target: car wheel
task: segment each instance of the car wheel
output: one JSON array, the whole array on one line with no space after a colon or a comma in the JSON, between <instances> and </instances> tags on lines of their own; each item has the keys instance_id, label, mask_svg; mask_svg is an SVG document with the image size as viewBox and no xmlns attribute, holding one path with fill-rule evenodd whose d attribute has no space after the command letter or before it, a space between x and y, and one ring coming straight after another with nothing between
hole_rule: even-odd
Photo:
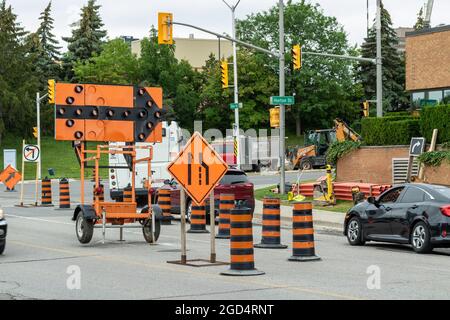
<instances>
[{"instance_id":1,"label":"car wheel","mask_svg":"<svg viewBox=\"0 0 450 320\"><path fill-rule=\"evenodd\" d=\"M313 169L313 166L310 160L306 160L301 163L301 169L304 170L309 170Z\"/></svg>"},{"instance_id":2,"label":"car wheel","mask_svg":"<svg viewBox=\"0 0 450 320\"><path fill-rule=\"evenodd\" d=\"M364 238L363 240L362 225L358 217L354 217L348 222L346 236L347 234L347 239L350 245L355 246L364 245L365 243Z\"/></svg>"},{"instance_id":3,"label":"car wheel","mask_svg":"<svg viewBox=\"0 0 450 320\"><path fill-rule=\"evenodd\" d=\"M430 234L428 226L423 222L420 222L415 225L411 234L411 243L413 248L415 252L420 253L428 253L432 251L433 250L430 239Z\"/></svg>"},{"instance_id":4,"label":"car wheel","mask_svg":"<svg viewBox=\"0 0 450 320\"><path fill-rule=\"evenodd\" d=\"M76 231L77 237L80 243L85 244L86 244L90 242L93 236L94 226L93 228L93 223L94 222L86 220L82 213L83 212L79 212L77 216L76 223Z\"/></svg>"},{"instance_id":5,"label":"car wheel","mask_svg":"<svg viewBox=\"0 0 450 320\"><path fill-rule=\"evenodd\" d=\"M0 255L3 254L3 253L5 249L6 244L6 240L5 240L1 242L0 245Z\"/></svg>"},{"instance_id":6,"label":"car wheel","mask_svg":"<svg viewBox=\"0 0 450 320\"><path fill-rule=\"evenodd\" d=\"M144 223L143 230L143 236L147 243L153 243L152 238L152 233L151 235L152 229L152 221L153 220L149 219ZM160 234L161 225L160 220L155 220L154 241L155 243L158 239Z\"/></svg>"},{"instance_id":7,"label":"car wheel","mask_svg":"<svg viewBox=\"0 0 450 320\"><path fill-rule=\"evenodd\" d=\"M188 199L186 205L186 222L190 223L190 221L192 213L192 205L193 203L191 199Z\"/></svg>"}]
</instances>

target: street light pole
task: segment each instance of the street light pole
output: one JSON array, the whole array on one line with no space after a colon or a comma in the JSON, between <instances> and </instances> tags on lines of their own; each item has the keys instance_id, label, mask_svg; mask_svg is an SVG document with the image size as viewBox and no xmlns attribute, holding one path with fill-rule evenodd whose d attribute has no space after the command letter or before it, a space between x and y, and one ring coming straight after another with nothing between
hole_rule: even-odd
<instances>
[{"instance_id":1,"label":"street light pole","mask_svg":"<svg viewBox=\"0 0 450 320\"><path fill-rule=\"evenodd\" d=\"M377 117L383 117L383 98L382 75L382 51L381 44L382 46L381 37L381 0L377 0L377 6L376 29L376 37L377 55L376 60L377 64L376 69L376 88L377 94L376 92L377 106Z\"/></svg>"},{"instance_id":2,"label":"street light pole","mask_svg":"<svg viewBox=\"0 0 450 320\"><path fill-rule=\"evenodd\" d=\"M37 179L41 180L41 153L42 155L41 146L41 138L40 119L40 103L41 99L40 94L38 91L36 94L36 103L37 123L37 143L39 150L40 154L37 165Z\"/></svg>"},{"instance_id":3,"label":"street light pole","mask_svg":"<svg viewBox=\"0 0 450 320\"><path fill-rule=\"evenodd\" d=\"M239 131L240 133L239 118L239 108L235 108L234 112L235 112L234 137L237 150L236 159L236 163L239 170L241 165L240 142L240 136ZM236 107L239 103L238 78L237 55L237 46L236 42L233 42L233 62L234 84L234 101ZM237 3L233 6L229 5L225 0L222 0L230 9L232 13L232 38L236 40L236 28L235 11L241 0L237 1Z\"/></svg>"},{"instance_id":4,"label":"street light pole","mask_svg":"<svg viewBox=\"0 0 450 320\"><path fill-rule=\"evenodd\" d=\"M285 97L285 48L284 13L284 5L283 0L279 0L279 92L280 96ZM280 167L280 187L279 194L285 194L285 105L280 105Z\"/></svg>"}]
</instances>

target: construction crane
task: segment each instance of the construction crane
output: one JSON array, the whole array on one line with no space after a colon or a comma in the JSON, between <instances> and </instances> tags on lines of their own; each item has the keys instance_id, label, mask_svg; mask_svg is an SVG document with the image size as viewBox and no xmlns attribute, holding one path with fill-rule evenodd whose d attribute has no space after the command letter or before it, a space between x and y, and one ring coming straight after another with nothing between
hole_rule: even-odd
<instances>
[{"instance_id":1,"label":"construction crane","mask_svg":"<svg viewBox=\"0 0 450 320\"><path fill-rule=\"evenodd\" d=\"M434 2L434 0L427 0L427 1L424 6L425 8L424 29L425 28L430 28L431 26L431 16L433 8Z\"/></svg>"}]
</instances>

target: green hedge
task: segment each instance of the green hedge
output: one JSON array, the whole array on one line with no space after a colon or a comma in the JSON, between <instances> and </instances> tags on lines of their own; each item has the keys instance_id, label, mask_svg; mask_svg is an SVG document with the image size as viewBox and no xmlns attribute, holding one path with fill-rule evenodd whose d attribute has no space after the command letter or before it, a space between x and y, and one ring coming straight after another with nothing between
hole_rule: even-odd
<instances>
[{"instance_id":1,"label":"green hedge","mask_svg":"<svg viewBox=\"0 0 450 320\"><path fill-rule=\"evenodd\" d=\"M450 164L450 151L435 151L433 152L427 152L422 154L418 159L420 162L430 166L440 166L444 160L448 161Z\"/></svg>"},{"instance_id":2,"label":"green hedge","mask_svg":"<svg viewBox=\"0 0 450 320\"><path fill-rule=\"evenodd\" d=\"M420 123L420 127L422 135L426 138L427 142L431 141L433 129L438 129L438 143L442 143L450 141L450 105L440 105L438 106L430 107L426 107L422 108L421 112Z\"/></svg>"},{"instance_id":3,"label":"green hedge","mask_svg":"<svg viewBox=\"0 0 450 320\"><path fill-rule=\"evenodd\" d=\"M363 118L361 126L361 133L363 141L367 145L410 145L411 137L420 136L420 124L418 118L408 117L384 117L382 118Z\"/></svg>"},{"instance_id":4,"label":"green hedge","mask_svg":"<svg viewBox=\"0 0 450 320\"><path fill-rule=\"evenodd\" d=\"M334 165L337 163L338 159L343 157L345 155L356 149L357 149L361 146L361 142L347 141L339 142L337 141L330 145L330 146L327 151L326 156L328 165L329 164Z\"/></svg>"}]
</instances>

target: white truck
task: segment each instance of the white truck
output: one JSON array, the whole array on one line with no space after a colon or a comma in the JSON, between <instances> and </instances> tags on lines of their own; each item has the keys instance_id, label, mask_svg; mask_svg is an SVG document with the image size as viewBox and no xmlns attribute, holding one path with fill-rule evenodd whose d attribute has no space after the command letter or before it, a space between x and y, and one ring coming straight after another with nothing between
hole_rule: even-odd
<instances>
[{"instance_id":1,"label":"white truck","mask_svg":"<svg viewBox=\"0 0 450 320\"><path fill-rule=\"evenodd\" d=\"M151 185L153 191L162 186L167 179L172 179L167 170L167 166L176 156L180 152L186 141L183 137L182 130L174 120L169 124L163 121L162 139L162 143L149 144L153 146L153 158L151 162L152 178ZM116 169L110 169L109 173L110 199L121 201L123 198L123 189L131 183L131 170L123 168L127 166L127 162L125 158L122 154L109 154L109 165L122 168ZM135 184L136 188L136 201L140 204L145 204L147 201L147 190L145 186L147 175L147 163L136 163L136 170ZM143 158L148 156L148 151L137 149L137 159ZM124 142L113 142L109 146L124 145ZM136 143L137 146L142 145L149 145L146 143Z\"/></svg>"}]
</instances>

